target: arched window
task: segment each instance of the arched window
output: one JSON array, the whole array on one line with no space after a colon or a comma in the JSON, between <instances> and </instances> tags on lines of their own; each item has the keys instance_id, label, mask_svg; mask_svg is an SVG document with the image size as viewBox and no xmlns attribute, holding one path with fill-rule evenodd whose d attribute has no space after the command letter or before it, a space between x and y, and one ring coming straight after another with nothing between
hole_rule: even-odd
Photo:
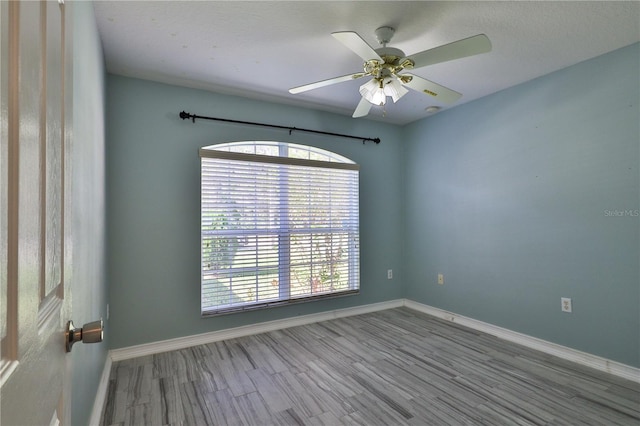
<instances>
[{"instance_id":1,"label":"arched window","mask_svg":"<svg viewBox=\"0 0 640 426\"><path fill-rule=\"evenodd\" d=\"M346 158L325 150L290 143L251 141L208 146L200 149L201 167L201 309L204 316L357 293L359 289L359 222L358 165Z\"/></svg>"}]
</instances>

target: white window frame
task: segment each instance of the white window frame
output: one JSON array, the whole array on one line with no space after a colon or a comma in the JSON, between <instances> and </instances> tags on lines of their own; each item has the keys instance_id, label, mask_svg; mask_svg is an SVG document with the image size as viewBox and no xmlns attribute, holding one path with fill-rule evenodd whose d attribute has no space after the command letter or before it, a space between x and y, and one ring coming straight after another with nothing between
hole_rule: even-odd
<instances>
[{"instance_id":1,"label":"white window frame","mask_svg":"<svg viewBox=\"0 0 640 426\"><path fill-rule=\"evenodd\" d=\"M201 165L201 313L203 317L342 296L358 294L360 289L359 266L359 166L350 160L332 152L313 147L283 142L247 141L206 146L200 149ZM250 182L253 178L260 190L267 188L269 194L275 194L275 209L268 209L270 217L265 222L263 213L252 199ZM326 208L308 202L306 207L301 201L293 201L289 198L300 198L300 188L297 193L289 187L306 183L319 192L310 191L309 199L316 193L330 200ZM251 266L244 266L240 240L249 238L255 242L248 252L254 256ZM242 209L228 210L232 198L235 207L246 201L253 209L253 216ZM325 221L311 218L313 211L321 211ZM260 280L268 279L275 274L273 289ZM324 257L307 254L307 248L310 253L331 253ZM305 290L307 266L309 287ZM309 219L302 219L307 208ZM265 241L277 249L268 249ZM303 271L303 279L294 271ZM255 280L255 294L251 289ZM292 250L291 242L298 247ZM309 226L299 227L304 222Z\"/></svg>"}]
</instances>

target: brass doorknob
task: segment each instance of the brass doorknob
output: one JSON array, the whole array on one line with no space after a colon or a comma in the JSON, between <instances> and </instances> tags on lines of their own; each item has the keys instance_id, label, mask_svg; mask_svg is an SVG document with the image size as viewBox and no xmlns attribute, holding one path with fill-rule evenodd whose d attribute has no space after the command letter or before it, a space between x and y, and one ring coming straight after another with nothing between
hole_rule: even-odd
<instances>
[{"instance_id":1,"label":"brass doorknob","mask_svg":"<svg viewBox=\"0 0 640 426\"><path fill-rule=\"evenodd\" d=\"M93 343L102 342L104 329L102 319L84 324L82 328L76 328L71 320L67 322L67 329L65 332L65 346L66 352L70 352L74 343L80 341L84 343Z\"/></svg>"}]
</instances>

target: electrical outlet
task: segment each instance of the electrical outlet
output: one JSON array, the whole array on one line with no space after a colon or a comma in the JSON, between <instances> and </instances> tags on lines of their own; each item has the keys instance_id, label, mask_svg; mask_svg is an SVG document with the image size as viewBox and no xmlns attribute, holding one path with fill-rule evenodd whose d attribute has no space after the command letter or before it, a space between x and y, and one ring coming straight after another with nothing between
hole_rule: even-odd
<instances>
[{"instance_id":1,"label":"electrical outlet","mask_svg":"<svg viewBox=\"0 0 640 426\"><path fill-rule=\"evenodd\" d=\"M388 269L387 273L387 277L390 281L393 277L393 273L392 269Z\"/></svg>"},{"instance_id":2,"label":"electrical outlet","mask_svg":"<svg viewBox=\"0 0 640 426\"><path fill-rule=\"evenodd\" d=\"M443 274L439 273L441 274L438 274L438 283L439 285L443 285L444 283L444 278Z\"/></svg>"},{"instance_id":3,"label":"electrical outlet","mask_svg":"<svg viewBox=\"0 0 640 426\"><path fill-rule=\"evenodd\" d=\"M561 308L562 312L572 313L572 303L571 298L567 298L563 297L561 299Z\"/></svg>"}]
</instances>

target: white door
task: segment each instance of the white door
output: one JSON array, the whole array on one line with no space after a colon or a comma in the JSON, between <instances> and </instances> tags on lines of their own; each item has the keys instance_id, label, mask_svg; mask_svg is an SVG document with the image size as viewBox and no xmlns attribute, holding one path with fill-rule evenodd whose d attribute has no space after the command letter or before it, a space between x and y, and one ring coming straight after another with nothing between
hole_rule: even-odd
<instances>
[{"instance_id":1,"label":"white door","mask_svg":"<svg viewBox=\"0 0 640 426\"><path fill-rule=\"evenodd\" d=\"M71 130L71 27L69 6L57 1L0 1L0 38L2 54L0 95L1 101L1 192L0 263L1 289L0 333L2 345L0 397L1 401L0 424L48 425L69 422L69 376L64 341L64 329L70 316L71 239L69 198Z\"/></svg>"}]
</instances>

